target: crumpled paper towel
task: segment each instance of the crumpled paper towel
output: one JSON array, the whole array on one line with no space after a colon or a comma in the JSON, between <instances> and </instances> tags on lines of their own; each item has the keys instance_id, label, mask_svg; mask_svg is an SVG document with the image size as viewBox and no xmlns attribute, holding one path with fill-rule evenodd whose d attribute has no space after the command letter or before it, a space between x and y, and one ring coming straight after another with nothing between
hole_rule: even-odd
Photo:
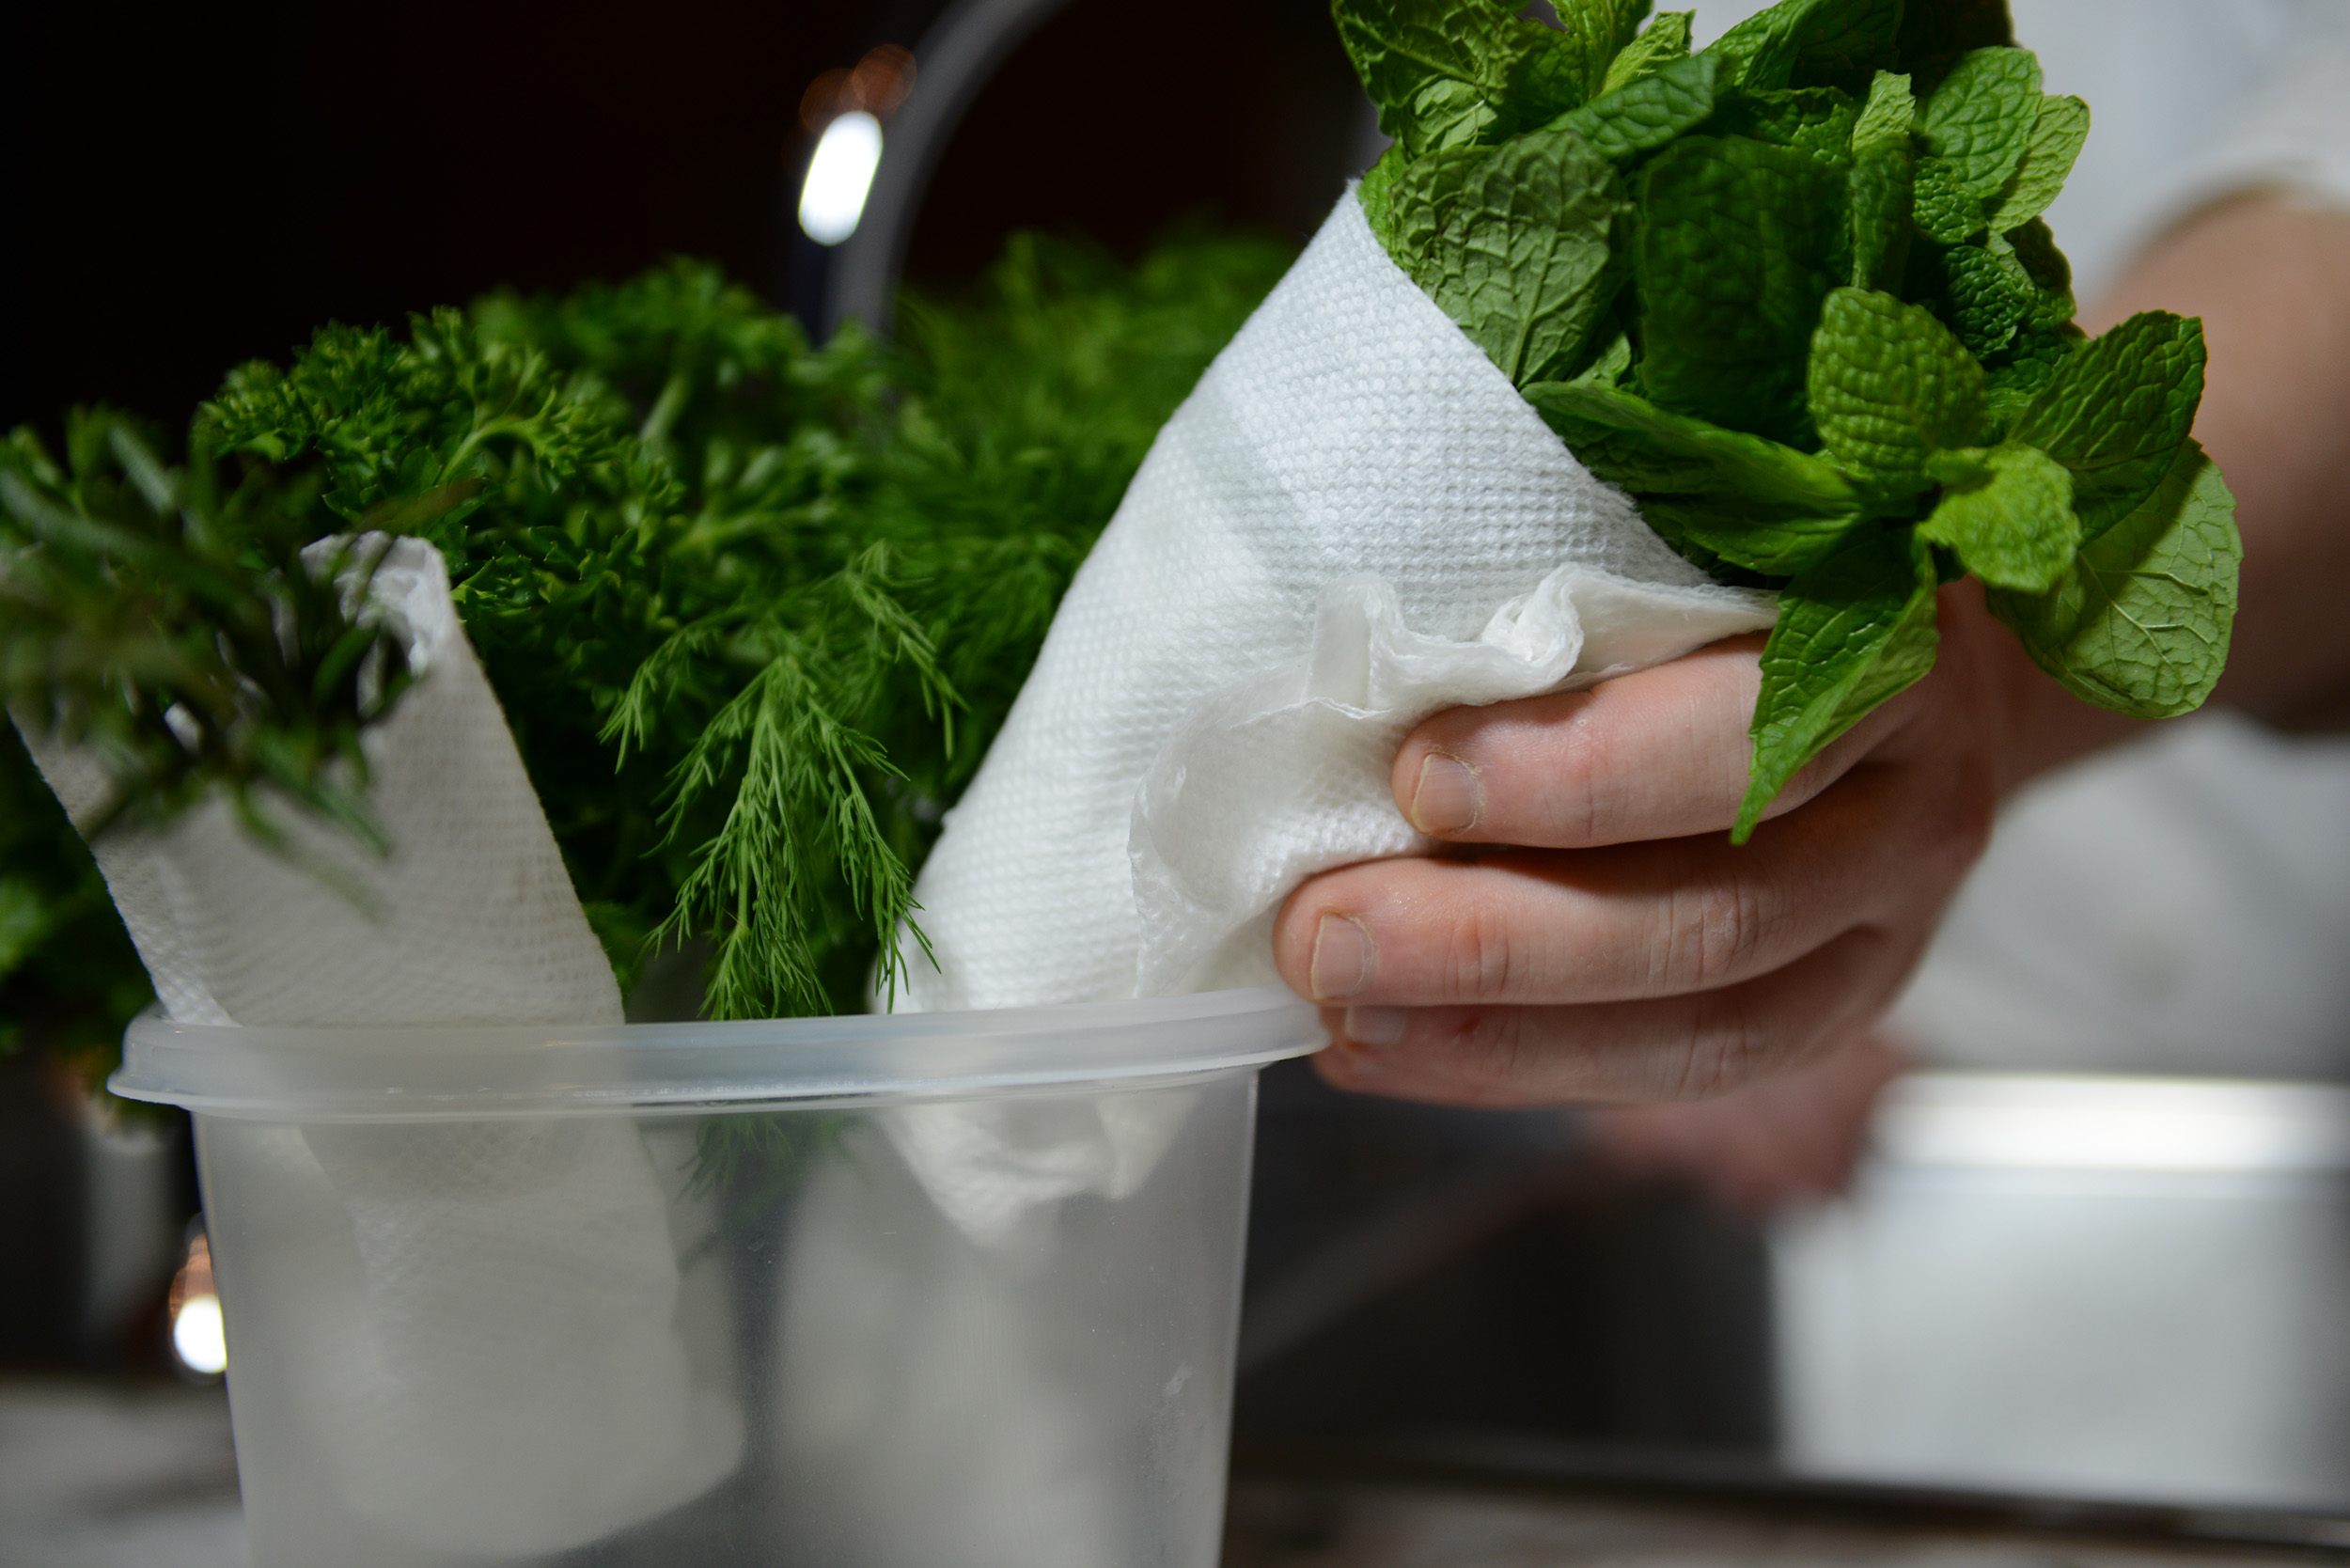
<instances>
[{"instance_id":1,"label":"crumpled paper towel","mask_svg":"<svg viewBox=\"0 0 2350 1568\"><path fill-rule=\"evenodd\" d=\"M1716 586L1658 540L1625 496L1591 477L1477 346L1384 254L1351 193L1165 428L1061 606L1033 673L918 879L916 895L938 966L914 954L901 1005L929 1011L1120 999L1277 982L1268 933L1282 898L1314 871L1430 847L1395 808L1388 779L1396 746L1430 713L1583 685L1773 621L1771 596ZM978 1257L1046 1259L1079 1200L1148 1199L1152 1173L1194 1107L1183 1092L1060 1099L1044 1116L1013 1100L901 1107L883 1117L889 1144ZM786 1404L779 1424L869 1460L839 1485L870 1511L900 1496L968 1496L956 1518L963 1561L1036 1560L1038 1540L1078 1543L1065 1560L1080 1563L1121 1482L1077 1466L1058 1488L986 1486L995 1438L842 1397L817 1418ZM954 1275L929 1286L934 1309L959 1322L952 1358L989 1372L996 1427L1059 1453L1085 1390L1063 1385L1031 1347L1100 1334L1101 1323L989 1312L981 1286ZM792 1299L783 1331L857 1317L852 1260L885 1247L808 1223ZM864 1337L828 1341L827 1387L878 1389L941 1353L911 1328L891 1334L868 1311Z\"/></svg>"},{"instance_id":2,"label":"crumpled paper towel","mask_svg":"<svg viewBox=\"0 0 2350 1568\"><path fill-rule=\"evenodd\" d=\"M663 1189L639 1137L624 1121L588 1119L559 1122L273 1128L287 1180L331 1185L350 1224L359 1266L344 1279L324 1269L316 1288L345 1298L311 1309L324 1337L263 1352L305 1356L295 1372L329 1471L351 1509L400 1535L448 1552L539 1553L578 1544L690 1499L739 1463L744 1422L731 1400L695 1386L672 1318L680 1287ZM362 547L385 551L369 586L373 604L406 638L419 677L389 717L367 735L371 805L395 849L381 861L289 810L287 827L301 848L365 894L364 909L295 863L257 847L216 801L157 835L110 836L93 847L112 894L171 1018L193 1024L318 1027L619 1023L621 1003L607 962L586 920L494 698L459 624L440 555L426 543L369 537ZM105 799L104 774L87 755L25 728L27 745L70 816L85 823Z\"/></svg>"},{"instance_id":3,"label":"crumpled paper towel","mask_svg":"<svg viewBox=\"0 0 2350 1568\"><path fill-rule=\"evenodd\" d=\"M1432 712L1581 686L1772 622L1772 596L1716 585L1655 536L1625 495L1591 477L1477 346L1386 256L1351 194L1167 425L1062 604L1033 673L919 877L916 896L938 966L912 958L905 1004L921 1011L1102 1000L1277 982L1266 936L1282 897L1314 871L1430 848L1394 808L1388 772L1400 740Z\"/></svg>"},{"instance_id":4,"label":"crumpled paper towel","mask_svg":"<svg viewBox=\"0 0 2350 1568\"><path fill-rule=\"evenodd\" d=\"M1107 1000L1278 982L1268 938L1281 900L1313 872L1434 847L1396 809L1389 780L1396 747L1431 713L1586 685L1772 622L1774 596L1716 584L1660 541L1625 495L1590 476L1484 353L1384 253L1352 192L1164 429L1060 607L1033 672L919 877L915 893L937 964L912 958L902 1005L925 1011ZM1153 1130L1099 1124L1043 1147L984 1105L915 1107L894 1114L892 1137L944 1206L975 1238L1010 1229L1024 1205L1067 1196L1038 1172L1094 1170L1079 1192L1147 1176Z\"/></svg>"}]
</instances>

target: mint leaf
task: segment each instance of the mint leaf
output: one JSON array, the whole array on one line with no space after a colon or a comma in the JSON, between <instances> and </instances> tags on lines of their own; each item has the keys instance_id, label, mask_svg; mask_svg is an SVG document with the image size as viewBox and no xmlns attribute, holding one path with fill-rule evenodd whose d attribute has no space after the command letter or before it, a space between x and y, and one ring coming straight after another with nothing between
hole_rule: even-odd
<instances>
[{"instance_id":1,"label":"mint leaf","mask_svg":"<svg viewBox=\"0 0 2350 1568\"><path fill-rule=\"evenodd\" d=\"M1624 480L1604 473L1600 477L1633 488L1746 498L1761 509L1790 505L1808 511L1858 513L1862 500L1849 479L1818 458L1790 447L1670 412L1631 392L1581 381L1533 383L1521 388L1523 396L1557 428L1563 421L1579 423L1625 438L1618 447Z\"/></svg>"},{"instance_id":2,"label":"mint leaf","mask_svg":"<svg viewBox=\"0 0 2350 1568\"><path fill-rule=\"evenodd\" d=\"M1618 280L1610 266L1610 229L1627 209L1614 169L1572 131L1547 130L1528 133L1493 149L1453 149L1412 163L1395 181L1392 197L1396 227L1412 277L1516 384L1565 375L1583 349Z\"/></svg>"},{"instance_id":3,"label":"mint leaf","mask_svg":"<svg viewBox=\"0 0 2350 1568\"><path fill-rule=\"evenodd\" d=\"M1631 366L1632 349L1629 337L1619 321L1612 321L1607 329L1594 334L1601 343L1589 363L1574 379L1575 384L1611 389L1621 384Z\"/></svg>"},{"instance_id":4,"label":"mint leaf","mask_svg":"<svg viewBox=\"0 0 2350 1568\"><path fill-rule=\"evenodd\" d=\"M1985 247L1999 256L2012 256L2036 296L2027 312L2026 325L2038 329L2060 328L2071 321L2076 312L2069 261L2054 244L2053 236L2044 219L2034 218L2001 234L1991 235Z\"/></svg>"},{"instance_id":5,"label":"mint leaf","mask_svg":"<svg viewBox=\"0 0 2350 1568\"><path fill-rule=\"evenodd\" d=\"M2059 194L2085 143L2090 127L2089 105L2076 96L2044 96L2019 167L2001 190L1989 216L1993 231L2003 233L2039 217Z\"/></svg>"},{"instance_id":6,"label":"mint leaf","mask_svg":"<svg viewBox=\"0 0 2350 1568\"><path fill-rule=\"evenodd\" d=\"M1788 85L1797 87L1832 86L1858 95L1877 69L1896 64L1896 39L1904 9L1904 0L1821 0L1810 7L1800 28L1797 58Z\"/></svg>"},{"instance_id":7,"label":"mint leaf","mask_svg":"<svg viewBox=\"0 0 2350 1568\"><path fill-rule=\"evenodd\" d=\"M2012 429L2010 438L2035 446L2074 472L2076 504L2085 539L2094 540L2144 500L2173 465L2175 448L2187 437L2201 393L2205 354L2200 321L2160 312L2143 312L2066 355Z\"/></svg>"},{"instance_id":8,"label":"mint leaf","mask_svg":"<svg viewBox=\"0 0 2350 1568\"><path fill-rule=\"evenodd\" d=\"M1842 209L1843 176L1808 154L1743 138L1688 136L1663 149L1643 167L1639 183L1643 218L1634 261L1639 299L1642 384L1653 400L1665 408L1800 447L1811 444L1801 382L1822 300L1850 274L1850 239Z\"/></svg>"},{"instance_id":9,"label":"mint leaf","mask_svg":"<svg viewBox=\"0 0 2350 1568\"><path fill-rule=\"evenodd\" d=\"M1731 837L1745 843L1769 804L1797 771L1874 708L1928 673L1935 652L1935 575L1930 551L1908 531L1862 527L1834 553L1794 579L1781 591L1778 617L1762 656L1762 683L1751 726L1750 782Z\"/></svg>"},{"instance_id":10,"label":"mint leaf","mask_svg":"<svg viewBox=\"0 0 2350 1568\"><path fill-rule=\"evenodd\" d=\"M1619 51L1633 40L1639 21L1647 12L1649 0L1559 0L1553 8L1560 26L1555 29L1522 19L1521 55L1512 73L1513 118L1518 125L1539 124L1601 95L1609 67Z\"/></svg>"},{"instance_id":11,"label":"mint leaf","mask_svg":"<svg viewBox=\"0 0 2350 1568\"><path fill-rule=\"evenodd\" d=\"M1726 96L1710 132L1716 134L1746 136L1777 146L1797 149L1841 168L1848 163L1858 107L1852 96L1835 88L1809 87L1768 91L1738 90Z\"/></svg>"},{"instance_id":12,"label":"mint leaf","mask_svg":"<svg viewBox=\"0 0 2350 1568\"><path fill-rule=\"evenodd\" d=\"M1937 482L1929 466L1937 450L1983 445L1990 439L1985 374L1977 361L1928 310L1883 293L1844 287L1829 294L1811 345L1808 379L1810 411L1820 436L1836 463L1894 496L1915 495Z\"/></svg>"},{"instance_id":13,"label":"mint leaf","mask_svg":"<svg viewBox=\"0 0 2350 1568\"><path fill-rule=\"evenodd\" d=\"M1379 127L1411 156L1499 138L1515 128L1503 119L1513 72L1526 50L1531 25L1494 0L1335 0L1333 11L1342 43L1379 112Z\"/></svg>"},{"instance_id":14,"label":"mint leaf","mask_svg":"<svg viewBox=\"0 0 2350 1568\"><path fill-rule=\"evenodd\" d=\"M1782 445L1668 412L1635 395L1590 383L1528 384L1523 394L1599 478L1638 494L1644 516L1675 545L1689 543L1745 569L1775 576L1790 575L1825 555L1863 514L1863 500L1848 479L1819 459Z\"/></svg>"},{"instance_id":15,"label":"mint leaf","mask_svg":"<svg viewBox=\"0 0 2350 1568\"><path fill-rule=\"evenodd\" d=\"M1661 12L1608 65L1602 86L1603 92L1614 92L1661 69L1665 64L1690 55L1692 11Z\"/></svg>"},{"instance_id":16,"label":"mint leaf","mask_svg":"<svg viewBox=\"0 0 2350 1568\"><path fill-rule=\"evenodd\" d=\"M1873 77L1851 135L1855 152L1882 146L1908 147L1915 124L1917 108L1908 76L1879 71Z\"/></svg>"},{"instance_id":17,"label":"mint leaf","mask_svg":"<svg viewBox=\"0 0 2350 1568\"><path fill-rule=\"evenodd\" d=\"M1640 497L1641 515L1663 539L1686 555L1693 548L1717 561L1769 578L1791 578L1825 557L1859 524L1859 511L1812 513L1792 509L1763 510L1743 497L1653 494Z\"/></svg>"},{"instance_id":18,"label":"mint leaf","mask_svg":"<svg viewBox=\"0 0 2350 1568\"><path fill-rule=\"evenodd\" d=\"M1598 98L1554 121L1553 128L1574 131L1605 158L1620 162L1664 145L1703 121L1716 111L1715 80L1720 63L1712 55L1701 55L1671 61L1624 86Z\"/></svg>"},{"instance_id":19,"label":"mint leaf","mask_svg":"<svg viewBox=\"0 0 2350 1568\"><path fill-rule=\"evenodd\" d=\"M1850 281L1856 287L1893 291L1904 274L1910 227L1907 219L1913 202L1914 157L1911 137L1916 107L1906 76L1879 71L1852 132L1848 198L1853 262Z\"/></svg>"},{"instance_id":20,"label":"mint leaf","mask_svg":"<svg viewBox=\"0 0 2350 1568\"><path fill-rule=\"evenodd\" d=\"M2182 442L2156 488L2118 522L2082 546L2072 568L2043 595L1991 592L1989 608L2014 631L2035 662L2081 698L2136 718L2164 718L2193 711L2208 697L2224 666L2235 609L2241 545L2233 522L2233 499L2217 469L2191 439Z\"/></svg>"},{"instance_id":21,"label":"mint leaf","mask_svg":"<svg viewBox=\"0 0 2350 1568\"><path fill-rule=\"evenodd\" d=\"M1993 587L2038 594L2053 586L2072 563L2081 533L2071 505L2072 482L2070 472L2036 448L2011 441L1988 450L1951 453L1954 463L1973 470L1963 482L1947 484L1933 512L1917 527L1919 538L1952 550L1967 570Z\"/></svg>"},{"instance_id":22,"label":"mint leaf","mask_svg":"<svg viewBox=\"0 0 2350 1568\"><path fill-rule=\"evenodd\" d=\"M1794 86L1835 86L1851 90L1863 85L1873 67L1893 64L1893 46L1902 17L1902 0L1782 0L1731 28L1709 49L1731 64L1728 81L1754 90L1766 91Z\"/></svg>"},{"instance_id":23,"label":"mint leaf","mask_svg":"<svg viewBox=\"0 0 2350 1568\"><path fill-rule=\"evenodd\" d=\"M2007 347L2039 301L2039 292L2011 251L2003 256L1981 245L1957 245L1939 259L1943 280L1942 300L1946 320L1968 350L1979 357L1988 357Z\"/></svg>"},{"instance_id":24,"label":"mint leaf","mask_svg":"<svg viewBox=\"0 0 2350 1568\"><path fill-rule=\"evenodd\" d=\"M2042 98L2040 63L2029 51L2007 46L1974 50L1962 56L1923 104L1918 127L1930 153L1951 164L1963 188L1981 200L1997 196L2018 169L2039 116Z\"/></svg>"},{"instance_id":25,"label":"mint leaf","mask_svg":"<svg viewBox=\"0 0 2350 1568\"><path fill-rule=\"evenodd\" d=\"M1733 25L1706 51L1722 58L1727 65L1726 82L1764 91L1788 86L1799 55L1799 28L1810 7L1801 0L1782 0Z\"/></svg>"},{"instance_id":26,"label":"mint leaf","mask_svg":"<svg viewBox=\"0 0 2350 1568\"><path fill-rule=\"evenodd\" d=\"M2022 332L2011 345L2004 363L1989 370L1989 401L1993 417L2002 430L2012 428L2040 391L2052 380L2056 369L2067 355L2087 340L2078 329L2068 324L2054 328L2030 328Z\"/></svg>"},{"instance_id":27,"label":"mint leaf","mask_svg":"<svg viewBox=\"0 0 2350 1568\"><path fill-rule=\"evenodd\" d=\"M1400 253L1393 207L1393 188L1397 177L1409 160L1399 144L1386 149L1362 178L1356 192L1368 227L1389 255L1404 265L1403 256Z\"/></svg>"},{"instance_id":28,"label":"mint leaf","mask_svg":"<svg viewBox=\"0 0 2350 1568\"><path fill-rule=\"evenodd\" d=\"M1986 216L1982 200L1966 189L1956 166L1943 159L1929 157L1917 162L1914 185L1913 213L1919 231L1936 243L1950 246L1966 242L1986 230Z\"/></svg>"}]
</instances>

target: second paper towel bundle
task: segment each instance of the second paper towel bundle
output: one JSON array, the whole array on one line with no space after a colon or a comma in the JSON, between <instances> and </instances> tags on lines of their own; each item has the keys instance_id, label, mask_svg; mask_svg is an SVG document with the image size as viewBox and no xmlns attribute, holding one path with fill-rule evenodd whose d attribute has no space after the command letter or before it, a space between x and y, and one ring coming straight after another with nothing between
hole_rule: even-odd
<instances>
[{"instance_id":1,"label":"second paper towel bundle","mask_svg":"<svg viewBox=\"0 0 2350 1568\"><path fill-rule=\"evenodd\" d=\"M228 1182L249 1208L246 1259L287 1290L239 1298L241 1400L291 1403L308 1441L299 1461L337 1496L302 1506L348 1534L351 1514L395 1541L466 1557L556 1552L660 1513L711 1488L740 1463L744 1423L733 1398L696 1377L678 1324L682 1288L664 1182L632 1123L599 1118L569 1121L291 1125L227 1120L206 1131L207 1186ZM158 834L100 839L93 850L168 1016L180 1023L319 1027L619 1023L621 1003L609 965L586 919L497 703L459 623L442 557L428 543L375 538L370 599L406 640L418 682L367 739L372 807L395 851L382 861L300 815L287 824L301 851L339 873L331 886L302 862L258 846L218 799ZM70 813L86 822L110 787L93 757L26 731L37 760ZM345 1540L345 1561L368 1555Z\"/></svg>"}]
</instances>

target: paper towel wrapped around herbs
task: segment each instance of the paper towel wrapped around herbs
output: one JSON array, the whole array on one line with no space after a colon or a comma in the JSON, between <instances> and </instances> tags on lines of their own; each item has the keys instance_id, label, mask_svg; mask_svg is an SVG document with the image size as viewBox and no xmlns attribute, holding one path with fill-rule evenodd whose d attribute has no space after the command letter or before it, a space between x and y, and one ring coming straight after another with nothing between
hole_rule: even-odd
<instances>
[{"instance_id":1,"label":"paper towel wrapped around herbs","mask_svg":"<svg viewBox=\"0 0 2350 1568\"><path fill-rule=\"evenodd\" d=\"M241 1128L270 1142L287 1200L307 1194L349 1223L351 1268L312 1282L342 1302L305 1316L336 1331L268 1347L273 1374L305 1400L322 1466L352 1510L399 1537L449 1553L542 1553L580 1544L687 1501L730 1473L743 1450L743 1416L728 1395L697 1386L673 1321L680 1285L664 1190L641 1138L626 1121L597 1118L553 1122ZM365 742L373 776L368 801L395 851L380 861L306 817L288 821L300 855L275 855L254 843L224 803L205 805L160 835L102 837L93 847L116 903L173 1020L210 1025L346 1027L620 1022L620 1001L607 960L588 925L497 704L458 622L442 557L421 541L392 542L369 584L375 605L404 632L418 682ZM38 764L77 823L102 805L106 776L92 759L26 734ZM331 866L340 891L301 862Z\"/></svg>"},{"instance_id":2,"label":"paper towel wrapped around herbs","mask_svg":"<svg viewBox=\"0 0 2350 1568\"><path fill-rule=\"evenodd\" d=\"M1282 897L1313 871L1426 847L1397 810L1387 783L1393 752L1410 727L1434 710L1571 688L1772 622L1771 596L1718 586L1666 547L1622 494L1592 478L1478 347L1386 256L1349 192L1305 253L1162 431L1112 522L1065 597L1033 673L922 872L916 892L937 967L914 957L904 1006L933 1010L1106 1000L1276 982L1268 930ZM1104 1413L1035 1371L1026 1398L979 1397L961 1364L1042 1368L1032 1346L1096 1329L965 1310L992 1338L941 1346L915 1334L837 1340L800 1392L824 1410L870 1412L815 1430L782 1414L811 1465L834 1452L865 1456L863 1507L885 1509L893 1478L920 1477L927 1489L1108 1443ZM896 1153L964 1239L954 1269L935 1286L977 1298L1050 1258L1067 1201L1143 1192L1190 1106L1187 1096L1157 1094L1032 1108L1018 1100L901 1107L882 1119ZM1117 1500L1112 1481L979 1490L960 1525L967 1561L1010 1564L1042 1538L1070 1544L1047 1568L1082 1568ZM848 1281L882 1268L886 1242L858 1238L844 1184L817 1190L802 1216L797 1293L785 1325L857 1315ZM998 1432L987 1456L948 1465L854 1392L891 1386L916 1367L937 1428Z\"/></svg>"},{"instance_id":3,"label":"paper towel wrapped around herbs","mask_svg":"<svg viewBox=\"0 0 2350 1568\"><path fill-rule=\"evenodd\" d=\"M1771 595L1717 585L1660 541L1623 494L1591 477L1489 358L1387 256L1349 192L1307 250L1167 425L1066 597L1027 684L919 876L916 895L937 966L914 957L903 1006L931 1010L1102 1000L1277 982L1268 933L1281 899L1304 877L1334 867L1430 848L1394 807L1388 771L1402 737L1434 711L1571 689L1772 623Z\"/></svg>"}]
</instances>

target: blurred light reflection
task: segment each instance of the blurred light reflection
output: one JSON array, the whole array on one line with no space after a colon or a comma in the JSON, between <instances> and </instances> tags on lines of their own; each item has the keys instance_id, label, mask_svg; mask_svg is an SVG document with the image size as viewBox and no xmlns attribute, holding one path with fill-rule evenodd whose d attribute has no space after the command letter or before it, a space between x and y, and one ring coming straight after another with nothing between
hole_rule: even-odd
<instances>
[{"instance_id":1,"label":"blurred light reflection","mask_svg":"<svg viewBox=\"0 0 2350 1568\"><path fill-rule=\"evenodd\" d=\"M827 125L809 162L799 206L799 220L805 231L820 244L836 245L852 236L859 223L882 151L882 131L874 115L854 109L835 118Z\"/></svg>"},{"instance_id":2,"label":"blurred light reflection","mask_svg":"<svg viewBox=\"0 0 2350 1568\"><path fill-rule=\"evenodd\" d=\"M207 1237L200 1231L191 1239L185 1260L171 1284L169 1302L172 1345L179 1359L189 1372L207 1377L222 1374L227 1363L224 1318L213 1281Z\"/></svg>"},{"instance_id":3,"label":"blurred light reflection","mask_svg":"<svg viewBox=\"0 0 2350 1568\"><path fill-rule=\"evenodd\" d=\"M2129 1171L2282 1173L2350 1170L2350 1091L2330 1086L2196 1080L2124 1079L2062 1075L1928 1074L1898 1083L1878 1113L1873 1131L1879 1157L1903 1166Z\"/></svg>"}]
</instances>

